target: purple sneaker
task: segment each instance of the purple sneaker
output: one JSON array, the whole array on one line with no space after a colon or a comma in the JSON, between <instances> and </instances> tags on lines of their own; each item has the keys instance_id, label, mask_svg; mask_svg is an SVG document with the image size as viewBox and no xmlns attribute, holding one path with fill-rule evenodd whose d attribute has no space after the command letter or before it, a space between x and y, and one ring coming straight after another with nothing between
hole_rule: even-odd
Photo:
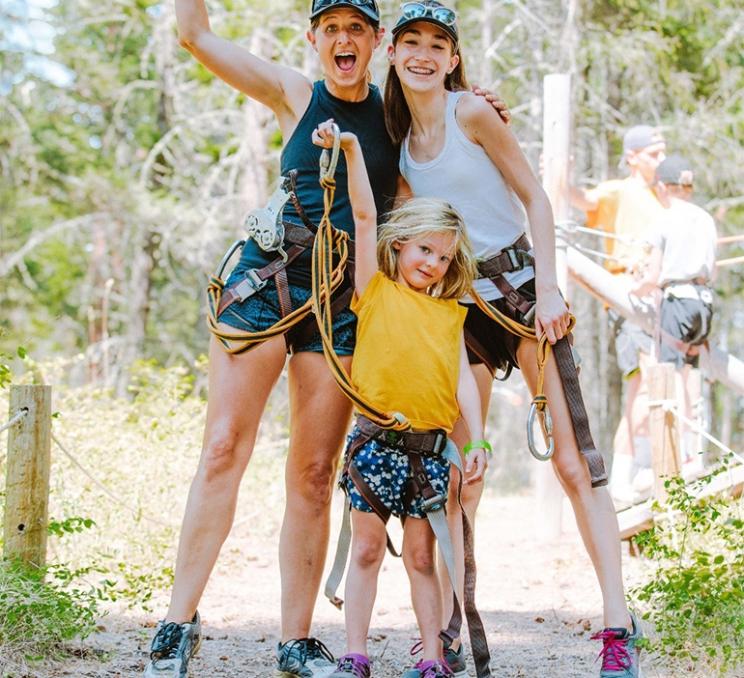
<instances>
[{"instance_id":1,"label":"purple sneaker","mask_svg":"<svg viewBox=\"0 0 744 678\"><path fill-rule=\"evenodd\" d=\"M452 678L453 674L446 662L438 660L422 660L415 665L415 667L419 672L421 678Z\"/></svg>"},{"instance_id":2,"label":"purple sneaker","mask_svg":"<svg viewBox=\"0 0 744 678\"><path fill-rule=\"evenodd\" d=\"M327 678L370 678L371 672L370 661L366 656L359 654L351 653L342 656L338 659L336 670Z\"/></svg>"}]
</instances>

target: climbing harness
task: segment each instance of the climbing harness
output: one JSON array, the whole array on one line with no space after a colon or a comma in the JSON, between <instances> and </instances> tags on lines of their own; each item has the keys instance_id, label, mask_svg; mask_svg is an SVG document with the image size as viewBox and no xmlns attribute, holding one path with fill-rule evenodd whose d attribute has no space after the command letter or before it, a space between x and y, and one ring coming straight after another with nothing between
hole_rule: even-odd
<instances>
[{"instance_id":1,"label":"climbing harness","mask_svg":"<svg viewBox=\"0 0 744 678\"><path fill-rule=\"evenodd\" d=\"M536 394L533 398L527 420L527 436L530 453L538 460L545 461L550 459L554 452L553 425L547 398L544 392L544 371L551 349L554 354L579 449L584 457L589 468L593 487L607 485L607 476L603 460L593 441L569 337L576 320L571 314L566 335L551 346L545 334L538 338L534 328L513 319L479 296L474 290L470 293L479 309L487 316L517 337L537 342L537 357L538 377ZM534 263L529 241L523 233L512 245L477 266L481 275L491 280L504 297L508 305L527 319L534 316L535 302L527 299L506 280L505 273L519 270ZM544 452L539 450L534 439L533 428L536 418L539 422L548 448Z\"/></svg>"},{"instance_id":2,"label":"climbing harness","mask_svg":"<svg viewBox=\"0 0 744 678\"><path fill-rule=\"evenodd\" d=\"M302 339L313 330L314 322L304 326L303 321L309 321L313 301L309 298L300 308L292 309L286 268L295 260L314 245L317 229L307 217L295 193L296 170L282 179L265 207L254 210L248 214L245 221L246 237L233 243L223 257L215 273L211 276L207 289L208 300L207 323L210 330L229 354L240 354L275 336L286 335L291 330L296 339ZM282 318L269 328L256 332L227 329L219 326L219 315L232 304L242 302L263 288L272 277L275 281ZM253 239L265 252L276 252L279 256L264 266L247 270L235 284L225 289L224 276L225 268L235 253L242 250L249 239ZM329 297L343 283L348 255L348 250L331 271L329 278ZM304 225L300 226L282 220L283 209L290 200ZM344 307L351 295L351 287L341 300L340 295L333 301L336 308Z\"/></svg>"},{"instance_id":3,"label":"climbing harness","mask_svg":"<svg viewBox=\"0 0 744 678\"><path fill-rule=\"evenodd\" d=\"M320 159L320 184L324 191L324 211L313 246L312 269L312 309L318 323L324 354L332 374L342 391L353 403L358 412L356 422L361 434L349 446L345 470L378 516L386 523L390 513L367 485L353 464L353 456L360 447L373 438L381 439L385 444L393 444L406 451L412 471L411 489L422 497L424 508L446 564L453 590L453 612L448 628L439 635L450 642L458 637L462 621L462 613L456 593L454 554L445 515L446 497L436 493L431 486L421 460L421 454L443 454L461 469L459 455L444 431L413 431L407 418L400 412L385 413L368 401L354 388L350 377L333 348L333 339L331 291L333 287L334 272L332 262L334 251L345 263L349 246L348 234L333 227L330 218L336 187L334 174L340 147L340 130L335 123L332 127L334 138L332 150L324 149ZM472 532L466 514L462 509L465 549L465 611L471 638L471 645L478 678L490 678L490 657L483 625L474 603L475 577ZM345 500L342 526L333 567L326 585L326 596L339 608L343 602L335 595L346 565L351 538L350 515L351 506L348 495ZM388 547L394 555L398 555L389 538Z\"/></svg>"}]
</instances>

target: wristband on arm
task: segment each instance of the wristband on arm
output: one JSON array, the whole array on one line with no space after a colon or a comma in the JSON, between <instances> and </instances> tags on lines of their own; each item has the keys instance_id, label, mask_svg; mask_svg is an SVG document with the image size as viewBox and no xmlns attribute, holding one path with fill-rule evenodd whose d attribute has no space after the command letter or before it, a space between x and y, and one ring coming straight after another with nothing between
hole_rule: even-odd
<instances>
[{"instance_id":1,"label":"wristband on arm","mask_svg":"<svg viewBox=\"0 0 744 678\"><path fill-rule=\"evenodd\" d=\"M490 456L492 453L492 447L490 443L486 440L475 440L467 443L463 448L463 455L466 456L474 449L484 449Z\"/></svg>"}]
</instances>

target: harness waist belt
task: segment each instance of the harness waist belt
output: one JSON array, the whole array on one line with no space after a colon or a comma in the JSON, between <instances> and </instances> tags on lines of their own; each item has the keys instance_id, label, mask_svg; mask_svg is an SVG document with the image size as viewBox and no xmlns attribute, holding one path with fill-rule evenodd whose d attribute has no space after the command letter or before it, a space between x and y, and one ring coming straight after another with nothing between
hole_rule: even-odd
<instances>
[{"instance_id":1,"label":"harness waist belt","mask_svg":"<svg viewBox=\"0 0 744 678\"><path fill-rule=\"evenodd\" d=\"M493 278L505 273L523 269L527 265L532 263L532 257L528 253L531 247L531 243L525 234L522 234L513 244L505 248L500 252L487 260L478 263L478 271L484 277L489 278Z\"/></svg>"},{"instance_id":2,"label":"harness waist belt","mask_svg":"<svg viewBox=\"0 0 744 678\"><path fill-rule=\"evenodd\" d=\"M361 432L370 437L380 441L389 446L394 447L428 456L433 456L443 453L447 443L447 433L442 429L436 429L425 431L405 431L401 432L383 428L359 413L356 418L356 423Z\"/></svg>"}]
</instances>

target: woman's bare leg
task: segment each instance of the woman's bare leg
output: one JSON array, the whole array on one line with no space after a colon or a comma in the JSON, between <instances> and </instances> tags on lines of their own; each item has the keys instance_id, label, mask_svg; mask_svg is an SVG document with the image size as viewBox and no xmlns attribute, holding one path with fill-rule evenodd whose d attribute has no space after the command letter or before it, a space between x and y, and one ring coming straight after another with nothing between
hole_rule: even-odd
<instances>
[{"instance_id":1,"label":"woman's bare leg","mask_svg":"<svg viewBox=\"0 0 744 678\"><path fill-rule=\"evenodd\" d=\"M623 587L619 530L615 511L606 487L592 488L589 470L578 449L568 408L556 364L551 354L545 373L545 393L548 399L554 429L555 451L553 462L558 477L572 504L581 536L594 567L602 593L604 609L604 626L609 627L630 627L630 620ZM530 389L534 393L537 383L536 342L523 339L518 349L519 366Z\"/></svg>"},{"instance_id":2,"label":"woman's bare leg","mask_svg":"<svg viewBox=\"0 0 744 678\"><path fill-rule=\"evenodd\" d=\"M325 560L329 537L331 497L340 454L350 418L351 404L336 384L321 353L301 352L292 356L289 363L290 408L290 445L285 474L286 506L280 537L279 555L281 580L282 642L308 636ZM348 357L341 359L348 371L352 359Z\"/></svg>"},{"instance_id":3,"label":"woman's bare leg","mask_svg":"<svg viewBox=\"0 0 744 678\"><path fill-rule=\"evenodd\" d=\"M233 520L240 482L253 450L258 426L268 397L280 374L286 358L284 339L279 336L244 354L233 356L226 353L213 337L210 346L208 407L201 458L190 489L181 530L171 602L166 619L182 623L192 619L222 545L228 534Z\"/></svg>"}]
</instances>

